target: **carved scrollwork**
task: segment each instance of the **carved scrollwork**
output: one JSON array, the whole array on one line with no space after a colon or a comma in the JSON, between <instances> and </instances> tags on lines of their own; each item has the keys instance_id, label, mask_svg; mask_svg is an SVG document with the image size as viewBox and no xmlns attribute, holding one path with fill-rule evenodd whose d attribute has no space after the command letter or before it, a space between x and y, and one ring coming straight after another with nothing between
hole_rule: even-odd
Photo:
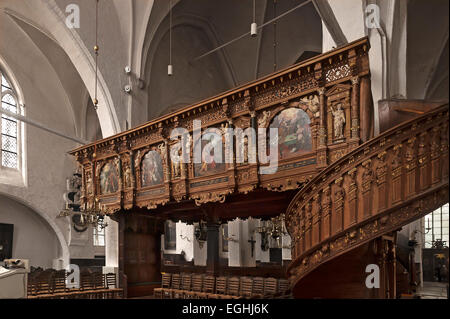
<instances>
[{"instance_id":1,"label":"carved scrollwork","mask_svg":"<svg viewBox=\"0 0 450 319\"><path fill-rule=\"evenodd\" d=\"M200 205L210 202L215 202L224 203L226 199L226 195L230 194L233 191L229 190L225 190L227 191L215 192L207 192L199 194L192 195L191 198L196 202L194 203L198 206L202 206Z\"/></svg>"},{"instance_id":2,"label":"carved scrollwork","mask_svg":"<svg viewBox=\"0 0 450 319\"><path fill-rule=\"evenodd\" d=\"M307 108L315 118L318 118L320 116L319 107L320 107L319 102L319 97L316 95L308 95L310 96L306 96L300 99L300 103L301 103L307 106Z\"/></svg>"}]
</instances>

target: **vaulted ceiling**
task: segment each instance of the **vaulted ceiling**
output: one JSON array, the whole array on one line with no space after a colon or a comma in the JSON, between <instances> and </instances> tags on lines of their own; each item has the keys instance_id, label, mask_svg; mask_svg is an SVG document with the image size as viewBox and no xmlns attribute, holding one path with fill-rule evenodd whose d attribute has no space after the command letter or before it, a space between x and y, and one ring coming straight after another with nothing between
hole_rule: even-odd
<instances>
[{"instance_id":1,"label":"vaulted ceiling","mask_svg":"<svg viewBox=\"0 0 450 319\"><path fill-rule=\"evenodd\" d=\"M146 79L148 83L148 119L153 118L182 106L192 103L253 80L294 63L306 52L322 53L322 22L311 2L276 21L276 34L272 23L260 29L257 37L246 36L200 59L198 57L250 31L250 27L253 17L253 1L232 0L226 1L196 0L182 0L173 7L172 20L172 61L175 76L167 77L167 66L169 62L169 1L155 1L149 21L160 19L160 23L151 39L146 39L149 43L148 54L145 61ZM259 26L279 15L302 3L295 0L278 0L275 7L273 0L256 1L255 18ZM159 17L165 13L164 19Z\"/></svg>"}]
</instances>

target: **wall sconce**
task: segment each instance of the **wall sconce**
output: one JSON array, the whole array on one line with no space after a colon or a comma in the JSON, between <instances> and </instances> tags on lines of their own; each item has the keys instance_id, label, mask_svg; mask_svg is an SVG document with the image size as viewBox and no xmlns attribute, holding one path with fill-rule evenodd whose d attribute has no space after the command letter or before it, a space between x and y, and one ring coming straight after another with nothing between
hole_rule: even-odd
<instances>
[{"instance_id":1,"label":"wall sconce","mask_svg":"<svg viewBox=\"0 0 450 319\"><path fill-rule=\"evenodd\" d=\"M191 242L191 240L188 236L184 236L181 234L179 235L182 240L188 240L186 241Z\"/></svg>"},{"instance_id":2,"label":"wall sconce","mask_svg":"<svg viewBox=\"0 0 450 319\"><path fill-rule=\"evenodd\" d=\"M234 238L232 235L231 237L225 236L224 228L222 228L222 238L227 241L235 242L239 242L239 240Z\"/></svg>"},{"instance_id":3,"label":"wall sconce","mask_svg":"<svg viewBox=\"0 0 450 319\"><path fill-rule=\"evenodd\" d=\"M261 250L263 251L267 251L269 248L269 244L268 237L269 233L268 232L268 228L267 228L264 223L262 226L256 227L256 230L255 228L254 232L258 232L261 236Z\"/></svg>"},{"instance_id":4,"label":"wall sconce","mask_svg":"<svg viewBox=\"0 0 450 319\"><path fill-rule=\"evenodd\" d=\"M202 221L200 221L198 225L195 226L194 235L196 239L199 243L199 247L202 248L207 239L207 230L206 223Z\"/></svg>"}]
</instances>

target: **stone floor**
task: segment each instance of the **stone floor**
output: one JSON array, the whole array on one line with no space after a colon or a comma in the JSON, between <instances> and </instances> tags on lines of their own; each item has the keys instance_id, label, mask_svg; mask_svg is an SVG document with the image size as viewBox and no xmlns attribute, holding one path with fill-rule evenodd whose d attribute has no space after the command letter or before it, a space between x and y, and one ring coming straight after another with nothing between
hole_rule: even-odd
<instances>
[{"instance_id":1,"label":"stone floor","mask_svg":"<svg viewBox=\"0 0 450 319\"><path fill-rule=\"evenodd\" d=\"M448 292L448 282L424 282L423 286L417 294L422 299L448 299L447 290Z\"/></svg>"}]
</instances>

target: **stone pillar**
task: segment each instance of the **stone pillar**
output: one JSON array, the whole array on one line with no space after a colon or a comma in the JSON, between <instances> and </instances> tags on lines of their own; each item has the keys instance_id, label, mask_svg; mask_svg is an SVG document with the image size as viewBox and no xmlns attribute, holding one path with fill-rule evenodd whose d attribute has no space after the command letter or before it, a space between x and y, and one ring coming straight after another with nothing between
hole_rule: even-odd
<instances>
[{"instance_id":1,"label":"stone pillar","mask_svg":"<svg viewBox=\"0 0 450 319\"><path fill-rule=\"evenodd\" d=\"M105 217L105 221L106 221L108 225L105 229L105 267L109 267L110 269L115 267L119 267L119 224L115 221L108 217Z\"/></svg>"}]
</instances>

